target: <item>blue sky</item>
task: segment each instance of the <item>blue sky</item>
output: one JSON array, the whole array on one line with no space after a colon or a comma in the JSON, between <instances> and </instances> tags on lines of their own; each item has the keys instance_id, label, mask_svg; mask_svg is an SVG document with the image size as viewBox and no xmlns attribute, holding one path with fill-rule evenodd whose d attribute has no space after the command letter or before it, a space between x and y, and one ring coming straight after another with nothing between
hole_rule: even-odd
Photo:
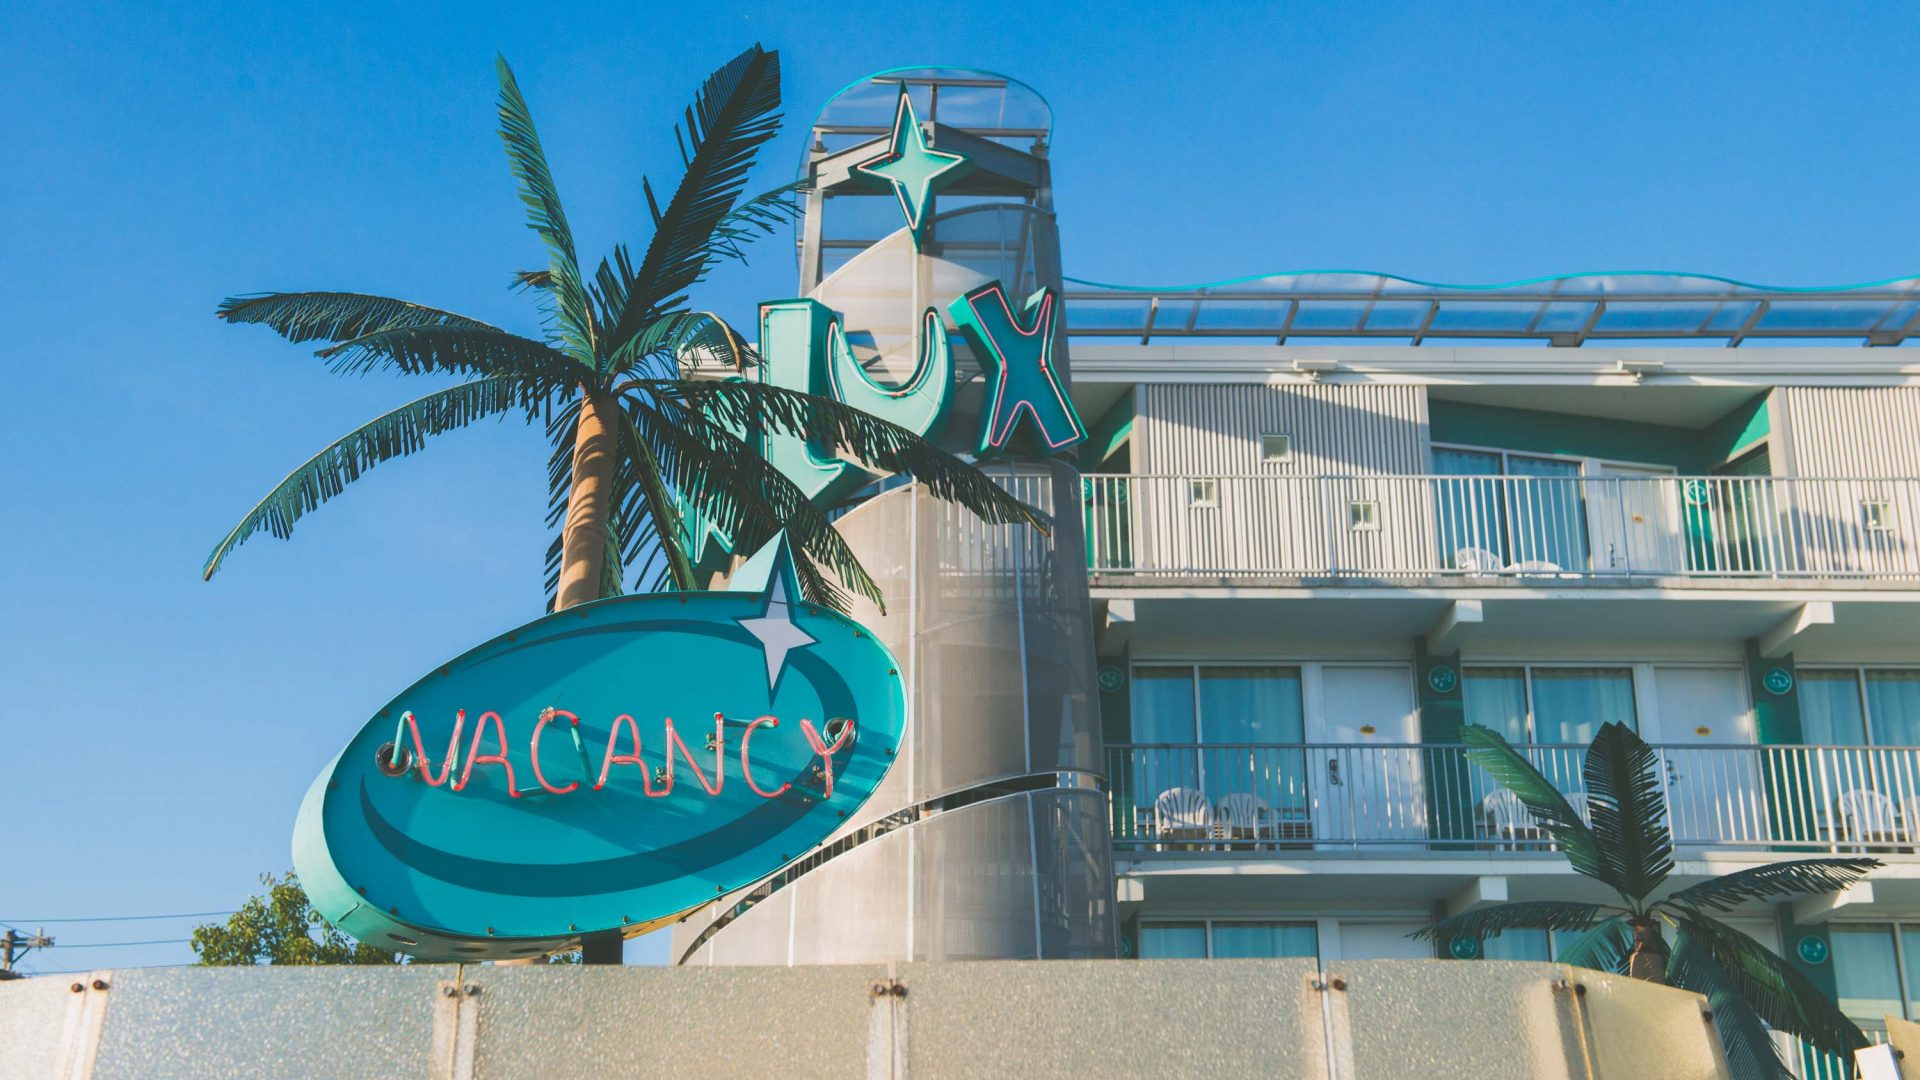
<instances>
[{"instance_id":1,"label":"blue sky","mask_svg":"<svg viewBox=\"0 0 1920 1080\"><path fill-rule=\"evenodd\" d=\"M293 811L309 780L374 709L427 668L541 611L545 450L538 433L513 422L470 430L376 473L302 524L293 542L255 539L208 585L197 574L211 544L286 471L338 434L425 389L392 378L336 379L304 349L211 317L223 295L269 289L340 288L410 297L529 332L539 324L507 275L538 262L494 134L492 56L506 51L532 104L584 252L645 238L641 175L669 188L677 175L670 127L702 75L754 40L781 51L795 128L843 83L877 68L926 63L983 67L1022 77L1054 104L1056 196L1069 274L1111 282L1183 282L1295 268L1371 268L1435 281L1484 282L1593 269L1686 269L1775 284L1833 284L1920 273L1920 147L1902 127L1920 101L1905 52L1920 17L1909 5L1005 4L982 1L908 17L897 4L474 5L326 4L153 5L27 3L0 21L0 83L9 104L0 169L0 335L7 409L0 421L0 786L0 920L231 909L263 870L286 869ZM746 318L755 299L792 294L791 250L774 241L712 281L706 305ZM48 952L40 969L186 961L185 945ZM185 937L189 922L53 925L62 944ZM765 187L789 180L801 137L791 128L763 155Z\"/></svg>"}]
</instances>

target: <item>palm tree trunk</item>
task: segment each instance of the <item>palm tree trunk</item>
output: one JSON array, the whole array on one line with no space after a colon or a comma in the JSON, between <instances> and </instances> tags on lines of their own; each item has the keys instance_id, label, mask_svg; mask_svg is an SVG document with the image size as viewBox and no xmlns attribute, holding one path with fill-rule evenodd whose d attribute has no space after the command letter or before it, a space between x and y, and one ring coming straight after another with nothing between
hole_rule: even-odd
<instances>
[{"instance_id":1,"label":"palm tree trunk","mask_svg":"<svg viewBox=\"0 0 1920 1080\"><path fill-rule=\"evenodd\" d=\"M1633 943L1628 958L1628 975L1633 978L1660 984L1666 984L1666 971L1670 953L1657 920L1643 917L1627 920L1633 931Z\"/></svg>"},{"instance_id":2,"label":"palm tree trunk","mask_svg":"<svg viewBox=\"0 0 1920 1080\"><path fill-rule=\"evenodd\" d=\"M562 538L562 556L555 608L562 609L601 598L617 443L612 421L618 405L612 397L589 392L582 400L572 467L572 479Z\"/></svg>"}]
</instances>

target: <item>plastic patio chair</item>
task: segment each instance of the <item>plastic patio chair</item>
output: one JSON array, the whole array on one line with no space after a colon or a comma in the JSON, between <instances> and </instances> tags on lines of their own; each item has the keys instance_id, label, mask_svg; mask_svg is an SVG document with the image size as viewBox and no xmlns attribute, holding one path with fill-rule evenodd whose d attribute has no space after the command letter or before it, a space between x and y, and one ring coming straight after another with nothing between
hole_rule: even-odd
<instances>
[{"instance_id":1,"label":"plastic patio chair","mask_svg":"<svg viewBox=\"0 0 1920 1080\"><path fill-rule=\"evenodd\" d=\"M1175 787L1162 792L1154 801L1154 826L1156 836L1161 839L1208 839L1211 833L1213 822L1212 807L1204 795L1194 788Z\"/></svg>"},{"instance_id":2,"label":"plastic patio chair","mask_svg":"<svg viewBox=\"0 0 1920 1080\"><path fill-rule=\"evenodd\" d=\"M1898 843L1901 839L1894 802L1883 793L1867 789L1845 791L1835 799L1836 837L1840 842L1861 845Z\"/></svg>"},{"instance_id":3,"label":"plastic patio chair","mask_svg":"<svg viewBox=\"0 0 1920 1080\"><path fill-rule=\"evenodd\" d=\"M1229 840L1245 837L1256 840L1278 838L1277 816L1269 803L1258 795L1248 792L1235 792L1222 797L1215 808L1214 833L1219 838Z\"/></svg>"},{"instance_id":4,"label":"plastic patio chair","mask_svg":"<svg viewBox=\"0 0 1920 1080\"><path fill-rule=\"evenodd\" d=\"M1478 576L1498 574L1503 566L1503 561L1498 554L1487 549L1473 546L1464 546L1457 549L1454 554L1455 565L1466 574Z\"/></svg>"},{"instance_id":5,"label":"plastic patio chair","mask_svg":"<svg viewBox=\"0 0 1920 1080\"><path fill-rule=\"evenodd\" d=\"M1490 834L1497 841L1511 842L1517 847L1520 840L1530 838L1537 830L1530 815L1516 794L1504 787L1487 794L1481 801L1480 812Z\"/></svg>"}]
</instances>

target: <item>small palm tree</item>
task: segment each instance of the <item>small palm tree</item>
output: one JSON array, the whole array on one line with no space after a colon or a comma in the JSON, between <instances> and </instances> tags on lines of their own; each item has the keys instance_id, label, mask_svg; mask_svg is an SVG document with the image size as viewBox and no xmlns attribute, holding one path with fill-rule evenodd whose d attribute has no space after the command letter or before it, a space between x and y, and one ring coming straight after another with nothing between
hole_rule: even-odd
<instances>
[{"instance_id":1,"label":"small palm tree","mask_svg":"<svg viewBox=\"0 0 1920 1080\"><path fill-rule=\"evenodd\" d=\"M461 315L401 300L342 292L267 293L227 299L217 313L231 323L263 323L293 342L328 341L317 354L343 375L377 371L458 376L467 380L416 399L356 429L296 468L218 542L203 570L210 579L233 548L263 528L284 539L298 520L379 463L420 450L428 438L488 417L518 413L546 423L551 446L549 523L560 528L548 556L548 587L556 609L623 592L625 568L639 564L639 588L700 587L682 514L694 515L747 551L784 528L795 547L797 572L808 600L844 609L848 596L826 576L880 603L879 590L821 510L758 452L754 436L765 431L797 436L888 473L911 473L939 497L955 500L991 522L1043 524L1042 517L971 466L907 430L829 399L752 381L715 378L758 362L725 321L689 307L688 294L720 259L743 257L743 244L789 220L797 209L786 188L737 204L756 152L779 128L779 55L754 46L708 77L678 129L685 173L664 208L642 180L655 231L637 264L621 245L587 279L526 102L504 58L498 60L500 130L531 228L545 242L547 268L515 274L514 285L540 294L548 328L543 340L525 337Z\"/></svg>"},{"instance_id":2,"label":"small palm tree","mask_svg":"<svg viewBox=\"0 0 1920 1080\"><path fill-rule=\"evenodd\" d=\"M1536 901L1492 905L1437 922L1416 936L1449 941L1461 936L1479 941L1510 929L1585 932L1558 956L1563 963L1616 972L1701 993L1707 998L1734 1076L1747 1080L1793 1076L1776 1053L1766 1027L1792 1033L1825 1050L1847 1056L1867 1043L1859 1028L1803 976L1763 946L1713 915L1747 903L1844 889L1881 864L1871 858L1831 858L1778 862L1728 874L1654 898L1673 868L1673 846L1661 796L1654 750L1629 728L1611 722L1602 727L1585 754L1584 779L1591 823L1585 821L1558 789L1492 729L1470 724L1463 733L1468 758L1516 795L1576 871L1602 883L1619 895L1619 904ZM1671 949L1664 938L1665 926L1675 931Z\"/></svg>"}]
</instances>

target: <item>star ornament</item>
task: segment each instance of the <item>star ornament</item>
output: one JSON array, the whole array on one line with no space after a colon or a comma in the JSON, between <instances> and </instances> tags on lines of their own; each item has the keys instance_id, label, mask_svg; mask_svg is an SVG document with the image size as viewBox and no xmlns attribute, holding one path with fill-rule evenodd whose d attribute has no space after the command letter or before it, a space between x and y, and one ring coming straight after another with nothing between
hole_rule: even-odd
<instances>
[{"instance_id":1,"label":"star ornament","mask_svg":"<svg viewBox=\"0 0 1920 1080\"><path fill-rule=\"evenodd\" d=\"M955 179L970 161L965 155L943 152L928 147L904 84L900 93L895 122L887 152L854 166L855 171L892 184L911 231L917 235L922 226L926 208L936 185Z\"/></svg>"},{"instance_id":2,"label":"star ornament","mask_svg":"<svg viewBox=\"0 0 1920 1080\"><path fill-rule=\"evenodd\" d=\"M760 616L734 620L761 643L766 662L769 697L773 693L785 665L787 655L790 651L812 645L817 640L792 622L792 605L787 592L788 585L783 574L773 574L769 583L767 606Z\"/></svg>"}]
</instances>

